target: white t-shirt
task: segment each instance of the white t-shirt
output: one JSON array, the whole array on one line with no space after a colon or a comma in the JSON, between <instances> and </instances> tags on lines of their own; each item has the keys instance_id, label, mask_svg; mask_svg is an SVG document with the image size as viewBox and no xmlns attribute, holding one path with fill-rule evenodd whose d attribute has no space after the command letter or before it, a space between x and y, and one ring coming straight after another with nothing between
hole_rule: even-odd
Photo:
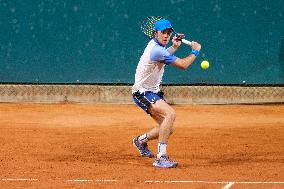
<instances>
[{"instance_id":1,"label":"white t-shirt","mask_svg":"<svg viewBox=\"0 0 284 189\"><path fill-rule=\"evenodd\" d=\"M162 80L163 75L164 71L164 66L172 64L176 59L177 57L172 54L175 52L175 49L171 47L167 49L159 44L157 40L155 38L151 40L150 41L144 51L143 55L141 56L140 60L136 69L135 78L135 82L133 86L132 87L132 93L139 91L140 92L150 91L156 93L160 91L159 87Z\"/></svg>"}]
</instances>

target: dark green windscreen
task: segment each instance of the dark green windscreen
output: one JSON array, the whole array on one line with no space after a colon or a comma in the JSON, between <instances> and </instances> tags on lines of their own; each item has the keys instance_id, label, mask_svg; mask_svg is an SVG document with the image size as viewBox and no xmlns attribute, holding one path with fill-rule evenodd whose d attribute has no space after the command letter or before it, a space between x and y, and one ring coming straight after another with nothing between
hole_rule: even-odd
<instances>
[{"instance_id":1,"label":"dark green windscreen","mask_svg":"<svg viewBox=\"0 0 284 189\"><path fill-rule=\"evenodd\" d=\"M174 84L193 84L198 83L221 84L242 84L243 82L251 84L284 84L284 0L267 1L247 0L234 1L230 0L193 0L189 1L175 0L126 0L78 0L74 1L68 0L0 0L0 82L39 83L133 83L136 66L148 40L140 31L140 25L143 19L150 15L159 15L171 20L176 31L186 34L188 39L197 41L202 44L202 54L186 72L173 67L166 67L163 83ZM190 53L191 49L184 44L175 55L183 57ZM210 61L210 68L205 71L200 68L201 56Z\"/></svg>"}]
</instances>

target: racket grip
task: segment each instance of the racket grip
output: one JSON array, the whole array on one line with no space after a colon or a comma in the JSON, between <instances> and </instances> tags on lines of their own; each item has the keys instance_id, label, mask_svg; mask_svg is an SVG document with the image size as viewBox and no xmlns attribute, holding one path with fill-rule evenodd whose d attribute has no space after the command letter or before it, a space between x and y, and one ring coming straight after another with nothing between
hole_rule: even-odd
<instances>
[{"instance_id":1,"label":"racket grip","mask_svg":"<svg viewBox=\"0 0 284 189\"><path fill-rule=\"evenodd\" d=\"M185 39L180 40L185 44L189 45L190 46L191 46L191 42Z\"/></svg>"}]
</instances>

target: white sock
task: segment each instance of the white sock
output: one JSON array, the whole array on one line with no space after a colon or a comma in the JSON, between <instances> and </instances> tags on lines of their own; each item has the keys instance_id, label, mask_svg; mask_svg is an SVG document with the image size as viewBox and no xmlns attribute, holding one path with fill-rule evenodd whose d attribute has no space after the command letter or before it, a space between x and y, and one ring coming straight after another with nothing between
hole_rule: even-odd
<instances>
[{"instance_id":1,"label":"white sock","mask_svg":"<svg viewBox=\"0 0 284 189\"><path fill-rule=\"evenodd\" d=\"M147 143L149 140L146 133L138 137L138 141L142 144L143 143Z\"/></svg>"},{"instance_id":2,"label":"white sock","mask_svg":"<svg viewBox=\"0 0 284 189\"><path fill-rule=\"evenodd\" d=\"M167 144L162 142L159 142L158 145L158 151L157 158L159 158L163 155L166 155L166 152Z\"/></svg>"}]
</instances>

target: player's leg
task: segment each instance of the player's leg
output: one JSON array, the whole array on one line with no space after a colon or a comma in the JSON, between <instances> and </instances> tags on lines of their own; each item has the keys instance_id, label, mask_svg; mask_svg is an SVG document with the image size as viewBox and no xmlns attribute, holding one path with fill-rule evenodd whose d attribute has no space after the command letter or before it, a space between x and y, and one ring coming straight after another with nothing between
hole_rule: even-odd
<instances>
[{"instance_id":1,"label":"player's leg","mask_svg":"<svg viewBox=\"0 0 284 189\"><path fill-rule=\"evenodd\" d=\"M151 104L149 111L153 118L159 123L160 123L158 131L158 141L159 139L158 148L158 153L156 161L152 164L156 167L167 168L176 167L177 163L170 160L168 155L167 154L167 147L168 141L170 136L173 131L173 124L175 120L176 116L176 114L173 108L163 100L162 99L157 101L156 100L156 104ZM153 137L157 135L157 130L152 130ZM158 118L157 120L154 118Z\"/></svg>"},{"instance_id":2,"label":"player's leg","mask_svg":"<svg viewBox=\"0 0 284 189\"><path fill-rule=\"evenodd\" d=\"M159 143L167 144L170 136L173 131L173 124L175 120L176 117L175 110L163 100L161 99L154 104L153 103L149 109L149 113L150 112L153 118L159 118L155 121L159 122L158 135ZM157 130L156 129L152 131L153 135L154 137L157 133Z\"/></svg>"},{"instance_id":3,"label":"player's leg","mask_svg":"<svg viewBox=\"0 0 284 189\"><path fill-rule=\"evenodd\" d=\"M144 93L134 93L133 98L135 103L146 112L151 115L154 120L159 124L159 128L154 128L148 132L133 139L133 143L143 157L154 157L153 153L149 150L147 144L148 140L159 138L158 151L158 159L163 159L162 164L157 167L173 167L177 165L175 162L171 162L166 154L167 143L169 136L172 132L172 128L175 117L175 112L172 107L167 104L163 99L163 95L150 92Z\"/></svg>"}]
</instances>

